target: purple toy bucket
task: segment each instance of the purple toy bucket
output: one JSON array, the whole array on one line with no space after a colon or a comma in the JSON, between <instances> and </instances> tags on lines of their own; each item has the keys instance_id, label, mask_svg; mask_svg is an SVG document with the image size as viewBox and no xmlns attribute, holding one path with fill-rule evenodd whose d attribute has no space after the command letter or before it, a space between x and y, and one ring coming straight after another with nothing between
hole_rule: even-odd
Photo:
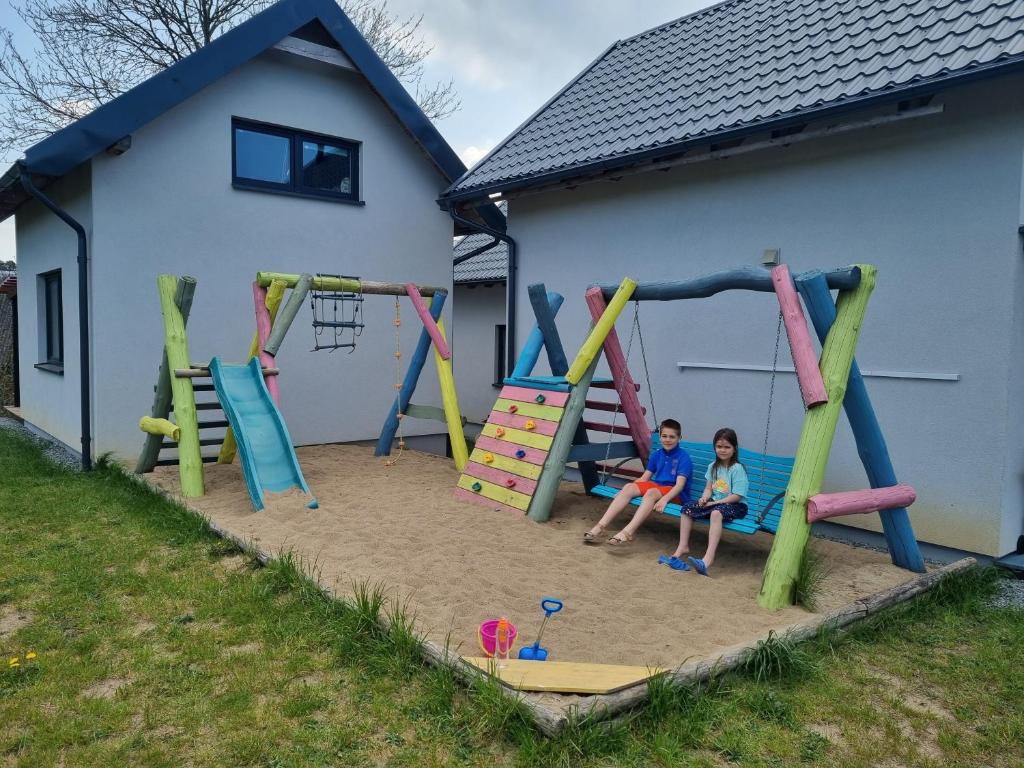
<instances>
[{"instance_id":1,"label":"purple toy bucket","mask_svg":"<svg viewBox=\"0 0 1024 768\"><path fill-rule=\"evenodd\" d=\"M496 637L497 629L500 619L491 619L483 622L478 629L478 638L479 644L482 650L487 657L494 657L496 648ZM517 633L517 629L515 625L508 621L508 648L503 647L499 649L504 655L511 656L511 652Z\"/></svg>"}]
</instances>

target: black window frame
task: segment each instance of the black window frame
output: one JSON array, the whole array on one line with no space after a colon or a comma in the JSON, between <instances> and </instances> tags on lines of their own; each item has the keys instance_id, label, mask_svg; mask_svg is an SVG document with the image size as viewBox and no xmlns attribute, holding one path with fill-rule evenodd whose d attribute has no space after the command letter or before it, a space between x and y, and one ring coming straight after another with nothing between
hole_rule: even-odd
<instances>
[{"instance_id":1,"label":"black window frame","mask_svg":"<svg viewBox=\"0 0 1024 768\"><path fill-rule=\"evenodd\" d=\"M494 379L492 383L492 387L499 388L504 385L506 361L506 348L507 328L506 324L496 324L494 327L495 343L494 354Z\"/></svg>"},{"instance_id":2,"label":"black window frame","mask_svg":"<svg viewBox=\"0 0 1024 768\"><path fill-rule=\"evenodd\" d=\"M236 189L265 192L325 200L361 206L365 204L361 197L361 180L360 167L362 142L350 139L293 128L233 117L231 124L231 161L232 187ZM286 183L271 182L239 176L237 170L237 158L236 137L238 129L289 139L289 156L290 182ZM320 142L346 149L349 153L352 191L348 193L335 192L302 185L302 145L304 141Z\"/></svg>"},{"instance_id":3,"label":"black window frame","mask_svg":"<svg viewBox=\"0 0 1024 768\"><path fill-rule=\"evenodd\" d=\"M45 339L41 349L44 358L35 367L55 373L63 373L64 361L63 285L61 269L39 274L39 278L42 282L43 316L44 321L43 326ZM51 301L51 286L56 283L56 337L58 349L53 351L51 344L53 334L51 333L54 308Z\"/></svg>"}]
</instances>

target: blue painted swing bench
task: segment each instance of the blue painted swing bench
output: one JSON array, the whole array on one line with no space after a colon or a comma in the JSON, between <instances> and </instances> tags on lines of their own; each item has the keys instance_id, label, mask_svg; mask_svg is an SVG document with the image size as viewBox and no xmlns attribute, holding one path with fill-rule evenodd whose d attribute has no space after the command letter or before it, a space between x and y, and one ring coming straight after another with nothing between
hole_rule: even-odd
<instances>
[{"instance_id":1,"label":"blue painted swing bench","mask_svg":"<svg viewBox=\"0 0 1024 768\"><path fill-rule=\"evenodd\" d=\"M725 529L747 534L763 531L774 535L777 531L783 506L783 499L793 468L794 458L763 454L740 448L740 460L746 470L749 482L748 514L743 518L724 524ZM682 442L678 444L688 452L693 462L695 476L688 482L689 498L697 498L705 487L704 470L716 458L711 443ZM613 499L621 489L600 483L590 489L590 494ZM674 517L680 517L682 508L679 504L669 503L664 514ZM658 436L656 432L652 435L652 451L658 447ZM630 504L640 506L640 498L634 498Z\"/></svg>"}]
</instances>

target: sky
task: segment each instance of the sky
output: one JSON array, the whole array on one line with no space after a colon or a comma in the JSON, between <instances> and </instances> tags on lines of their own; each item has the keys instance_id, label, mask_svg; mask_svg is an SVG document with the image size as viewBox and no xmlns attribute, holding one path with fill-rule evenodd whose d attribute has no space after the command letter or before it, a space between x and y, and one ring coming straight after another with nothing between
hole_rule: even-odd
<instances>
[{"instance_id":1,"label":"sky","mask_svg":"<svg viewBox=\"0 0 1024 768\"><path fill-rule=\"evenodd\" d=\"M443 135L468 166L474 164L614 42L712 4L712 0L645 0L641 3L613 0L388 0L388 9L403 17L423 15L421 30L433 51L425 63L425 81L452 81L462 103L460 111L436 124ZM33 41L8 3L0 0L0 25L12 30L21 49L30 51ZM13 217L0 224L0 261L15 258ZM4 158L2 172L16 157Z\"/></svg>"}]
</instances>

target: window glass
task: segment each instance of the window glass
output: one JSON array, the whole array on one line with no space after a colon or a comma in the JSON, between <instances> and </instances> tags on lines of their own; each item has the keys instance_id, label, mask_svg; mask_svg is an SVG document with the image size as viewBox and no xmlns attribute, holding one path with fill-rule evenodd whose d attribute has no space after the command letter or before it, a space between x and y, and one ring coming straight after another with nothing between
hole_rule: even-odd
<instances>
[{"instance_id":1,"label":"window glass","mask_svg":"<svg viewBox=\"0 0 1024 768\"><path fill-rule=\"evenodd\" d=\"M44 276L44 289L46 332L46 363L63 363L61 279L60 273L55 273Z\"/></svg>"},{"instance_id":2,"label":"window glass","mask_svg":"<svg viewBox=\"0 0 1024 768\"><path fill-rule=\"evenodd\" d=\"M287 184L291 183L290 141L288 137L254 131L241 128L235 128L235 172L237 177L276 184Z\"/></svg>"},{"instance_id":3,"label":"window glass","mask_svg":"<svg viewBox=\"0 0 1024 768\"><path fill-rule=\"evenodd\" d=\"M349 149L320 142L305 140L302 143L302 171L301 186L308 188L350 195L352 191L351 158Z\"/></svg>"}]
</instances>

